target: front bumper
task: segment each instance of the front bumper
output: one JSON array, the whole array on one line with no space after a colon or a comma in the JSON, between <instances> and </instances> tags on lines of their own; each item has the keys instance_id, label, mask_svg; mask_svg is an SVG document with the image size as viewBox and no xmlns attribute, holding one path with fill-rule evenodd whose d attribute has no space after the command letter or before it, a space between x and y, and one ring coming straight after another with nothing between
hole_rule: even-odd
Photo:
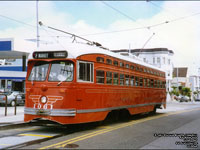
<instances>
[{"instance_id":1,"label":"front bumper","mask_svg":"<svg viewBox=\"0 0 200 150\"><path fill-rule=\"evenodd\" d=\"M36 115L51 116L76 116L76 109L38 109L25 107L24 110L24 114L32 115Z\"/></svg>"}]
</instances>

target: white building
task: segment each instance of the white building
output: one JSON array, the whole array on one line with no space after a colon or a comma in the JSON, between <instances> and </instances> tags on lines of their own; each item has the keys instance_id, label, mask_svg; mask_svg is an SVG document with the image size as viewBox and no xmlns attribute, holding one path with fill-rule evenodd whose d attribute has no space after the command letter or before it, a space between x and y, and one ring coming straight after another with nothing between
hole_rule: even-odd
<instances>
[{"instance_id":1,"label":"white building","mask_svg":"<svg viewBox=\"0 0 200 150\"><path fill-rule=\"evenodd\" d=\"M177 67L179 68L174 68L173 73L173 75L172 86L179 87L177 86L189 87L189 88L191 87L191 83L189 81L189 77L188 68L186 67Z\"/></svg>"},{"instance_id":2,"label":"white building","mask_svg":"<svg viewBox=\"0 0 200 150\"><path fill-rule=\"evenodd\" d=\"M197 95L193 95L194 98L200 99L200 69L199 67L197 75L192 75L189 77L189 81L191 84L192 95L195 91L196 92L199 93Z\"/></svg>"},{"instance_id":3,"label":"white building","mask_svg":"<svg viewBox=\"0 0 200 150\"><path fill-rule=\"evenodd\" d=\"M143 60L143 61L158 67L163 69L164 70L165 70L166 77L167 81L166 88L167 86L167 91L171 91L171 84L173 76L172 77L173 71L173 58L174 52L171 50L166 49L168 48L150 48L148 49L130 49L132 50L125 49L117 50L113 50L113 52L118 52L123 55L129 55L129 53L133 53L132 54L137 56Z\"/></svg>"}]
</instances>

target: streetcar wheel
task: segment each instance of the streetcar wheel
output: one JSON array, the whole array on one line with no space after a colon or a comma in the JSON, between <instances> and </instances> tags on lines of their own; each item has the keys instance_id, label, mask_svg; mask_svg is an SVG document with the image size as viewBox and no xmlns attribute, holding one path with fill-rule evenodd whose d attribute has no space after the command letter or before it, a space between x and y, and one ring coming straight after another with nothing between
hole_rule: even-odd
<instances>
[{"instance_id":1,"label":"streetcar wheel","mask_svg":"<svg viewBox=\"0 0 200 150\"><path fill-rule=\"evenodd\" d=\"M150 112L150 115L152 115L156 114L156 107L155 105L153 111Z\"/></svg>"}]
</instances>

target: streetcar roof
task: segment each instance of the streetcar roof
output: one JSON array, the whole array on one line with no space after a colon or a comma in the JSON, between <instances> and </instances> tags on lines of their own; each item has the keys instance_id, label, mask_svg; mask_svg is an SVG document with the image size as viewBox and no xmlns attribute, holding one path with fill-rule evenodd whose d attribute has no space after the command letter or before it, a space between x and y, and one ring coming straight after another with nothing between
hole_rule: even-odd
<instances>
[{"instance_id":1,"label":"streetcar roof","mask_svg":"<svg viewBox=\"0 0 200 150\"><path fill-rule=\"evenodd\" d=\"M42 47L39 48L35 51L67 51L68 53L68 58L76 58L82 55L91 54L102 54L106 55L127 61L131 62L148 67L153 68L151 69L156 69L164 72L164 70L162 69L147 63L142 61L141 59L136 57L137 56L124 56L118 53L115 53L110 51L93 45L89 45L80 43L68 43L64 45L54 45ZM29 55L29 59L33 59L32 54L34 51Z\"/></svg>"}]
</instances>

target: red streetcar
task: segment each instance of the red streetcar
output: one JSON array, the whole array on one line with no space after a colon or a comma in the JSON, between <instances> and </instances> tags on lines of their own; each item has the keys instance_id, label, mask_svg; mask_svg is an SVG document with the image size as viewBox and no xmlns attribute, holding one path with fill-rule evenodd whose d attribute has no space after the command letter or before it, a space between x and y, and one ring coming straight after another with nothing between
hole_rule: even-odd
<instances>
[{"instance_id":1,"label":"red streetcar","mask_svg":"<svg viewBox=\"0 0 200 150\"><path fill-rule=\"evenodd\" d=\"M34 51L28 62L28 65L26 81L26 97L24 122L28 122L34 119L41 118L57 122L61 124L72 124L101 121L104 120L110 112L118 110L127 110L131 115L136 114L156 111L156 108L161 108L162 105L166 107L166 90L165 86L166 82L165 76L165 72L158 68L149 64L143 62L135 58L131 58L127 56L123 56L98 47L79 44L72 44L76 46L66 48L66 50L62 50Z\"/></svg>"}]
</instances>

